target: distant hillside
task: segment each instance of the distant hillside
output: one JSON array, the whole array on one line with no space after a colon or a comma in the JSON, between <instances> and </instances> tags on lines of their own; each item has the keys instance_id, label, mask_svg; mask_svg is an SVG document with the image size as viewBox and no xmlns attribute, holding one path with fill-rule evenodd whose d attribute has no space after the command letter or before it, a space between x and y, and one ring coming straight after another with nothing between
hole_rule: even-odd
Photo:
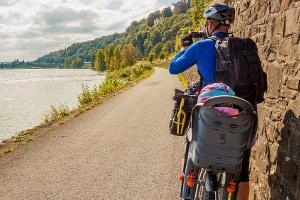
<instances>
[{"instance_id":1,"label":"distant hillside","mask_svg":"<svg viewBox=\"0 0 300 200\"><path fill-rule=\"evenodd\" d=\"M32 66L33 67L51 67L74 68L82 68L84 62L93 62L95 59L95 54L97 50L105 47L111 44L114 44L121 48L127 44L132 44L140 53L140 57L147 57L150 55L152 59L160 58L162 59L167 57L175 51L180 42L180 35L189 31L193 26L198 28L199 20L203 18L201 14L199 19L199 14L204 12L202 10L205 5L201 0L180 0L171 7L164 8L163 10L154 12L149 14L148 17L138 21L133 21L124 33L117 33L112 35L106 36L90 41L73 44L64 50L55 51L41 57L30 63L25 63L24 67ZM15 66L21 67L23 65L17 60L13 62Z\"/></svg>"},{"instance_id":2,"label":"distant hillside","mask_svg":"<svg viewBox=\"0 0 300 200\"><path fill-rule=\"evenodd\" d=\"M93 55L97 49L102 48L103 48L108 45L113 43L116 44L122 44L122 39L124 34L114 34L112 35L106 36L90 41L79 43L77 43L73 44L64 50L55 51L43 56L32 62L33 65L40 66L45 66L52 67L63 66L64 62L64 59L70 57L77 57L84 61L90 62Z\"/></svg>"}]
</instances>

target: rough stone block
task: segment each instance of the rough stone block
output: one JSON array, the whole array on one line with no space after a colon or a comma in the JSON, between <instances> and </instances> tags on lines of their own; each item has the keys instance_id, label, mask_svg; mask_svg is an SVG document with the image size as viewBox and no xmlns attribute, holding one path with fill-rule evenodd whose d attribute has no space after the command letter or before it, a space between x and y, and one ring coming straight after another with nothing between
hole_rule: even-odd
<instances>
[{"instance_id":1,"label":"rough stone block","mask_svg":"<svg viewBox=\"0 0 300 200\"><path fill-rule=\"evenodd\" d=\"M287 38L282 39L279 46L280 54L284 56L286 56L293 57L294 55L294 51L293 38L291 37Z\"/></svg>"},{"instance_id":2,"label":"rough stone block","mask_svg":"<svg viewBox=\"0 0 300 200\"><path fill-rule=\"evenodd\" d=\"M289 99L295 99L298 93L299 92L291 89L285 89L283 90L281 95L284 97L288 98Z\"/></svg>"},{"instance_id":3,"label":"rough stone block","mask_svg":"<svg viewBox=\"0 0 300 200\"><path fill-rule=\"evenodd\" d=\"M287 84L286 84L288 88L295 90L300 91L300 78L291 78L287 80Z\"/></svg>"},{"instance_id":4,"label":"rough stone block","mask_svg":"<svg viewBox=\"0 0 300 200\"><path fill-rule=\"evenodd\" d=\"M294 112L296 116L300 116L300 97L299 95L296 99L296 100L293 107L292 106L293 112Z\"/></svg>"},{"instance_id":5,"label":"rough stone block","mask_svg":"<svg viewBox=\"0 0 300 200\"><path fill-rule=\"evenodd\" d=\"M293 9L289 9L286 14L286 19L285 30L285 34L286 36L294 33L298 33L300 31L300 27L298 22L299 22L300 9L298 8L291 8Z\"/></svg>"},{"instance_id":6,"label":"rough stone block","mask_svg":"<svg viewBox=\"0 0 300 200\"><path fill-rule=\"evenodd\" d=\"M269 144L270 155L269 160L272 164L273 163L276 161L278 152L279 144L275 142L276 143L274 143L270 145Z\"/></svg>"},{"instance_id":7,"label":"rough stone block","mask_svg":"<svg viewBox=\"0 0 300 200\"><path fill-rule=\"evenodd\" d=\"M273 40L274 32L274 25L272 22L270 25L269 23L266 27L266 30L267 38Z\"/></svg>"},{"instance_id":8,"label":"rough stone block","mask_svg":"<svg viewBox=\"0 0 300 200\"><path fill-rule=\"evenodd\" d=\"M271 52L268 57L267 60L270 61L274 61L276 58L276 54L273 52Z\"/></svg>"},{"instance_id":9,"label":"rough stone block","mask_svg":"<svg viewBox=\"0 0 300 200\"><path fill-rule=\"evenodd\" d=\"M281 5L281 9L284 10L288 9L291 2L291 0L282 0Z\"/></svg>"},{"instance_id":10,"label":"rough stone block","mask_svg":"<svg viewBox=\"0 0 300 200\"><path fill-rule=\"evenodd\" d=\"M258 128L261 132L263 130L265 122L265 116L266 118L265 113L265 108L263 106L259 106L258 109L258 119L259 117L258 124Z\"/></svg>"},{"instance_id":11,"label":"rough stone block","mask_svg":"<svg viewBox=\"0 0 300 200\"><path fill-rule=\"evenodd\" d=\"M300 43L300 33L297 33L293 35L293 44L294 44L296 45Z\"/></svg>"},{"instance_id":12,"label":"rough stone block","mask_svg":"<svg viewBox=\"0 0 300 200\"><path fill-rule=\"evenodd\" d=\"M276 13L280 11L280 1L278 0L274 0L270 1L271 3L271 11L272 13Z\"/></svg>"},{"instance_id":13,"label":"rough stone block","mask_svg":"<svg viewBox=\"0 0 300 200\"><path fill-rule=\"evenodd\" d=\"M282 69L281 69L277 66L269 66L268 69L268 74L267 72L268 78L268 93L269 97L273 98L277 98L279 97L279 93L281 86L282 73Z\"/></svg>"},{"instance_id":14,"label":"rough stone block","mask_svg":"<svg viewBox=\"0 0 300 200\"><path fill-rule=\"evenodd\" d=\"M297 50L297 55L298 55L297 59L300 60L300 44L299 42L296 48Z\"/></svg>"},{"instance_id":15,"label":"rough stone block","mask_svg":"<svg viewBox=\"0 0 300 200\"><path fill-rule=\"evenodd\" d=\"M278 135L278 134L277 130L273 124L268 124L266 127L266 133L269 140L269 141L273 143L277 137Z\"/></svg>"},{"instance_id":16,"label":"rough stone block","mask_svg":"<svg viewBox=\"0 0 300 200\"><path fill-rule=\"evenodd\" d=\"M285 17L281 15L278 15L275 19L275 30L274 28L275 34L277 34L283 36L284 32L285 24Z\"/></svg>"}]
</instances>

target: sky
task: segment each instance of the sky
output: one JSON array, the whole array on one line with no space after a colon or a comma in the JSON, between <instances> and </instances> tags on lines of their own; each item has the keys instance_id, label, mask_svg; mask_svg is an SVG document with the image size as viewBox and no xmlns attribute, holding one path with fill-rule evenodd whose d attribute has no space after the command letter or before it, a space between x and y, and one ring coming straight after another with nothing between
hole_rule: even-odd
<instances>
[{"instance_id":1,"label":"sky","mask_svg":"<svg viewBox=\"0 0 300 200\"><path fill-rule=\"evenodd\" d=\"M73 43L90 40L114 33L119 32L124 32L126 28L133 20L137 20L146 16L151 12L168 6L177 0L0 0L0 62L11 61L18 58L20 60L31 61L52 51L63 49Z\"/></svg>"}]
</instances>

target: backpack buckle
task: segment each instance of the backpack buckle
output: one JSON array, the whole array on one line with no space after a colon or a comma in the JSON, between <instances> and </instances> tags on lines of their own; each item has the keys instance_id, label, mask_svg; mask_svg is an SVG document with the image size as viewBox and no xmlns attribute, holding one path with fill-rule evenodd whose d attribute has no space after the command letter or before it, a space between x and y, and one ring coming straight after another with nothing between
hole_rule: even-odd
<instances>
[{"instance_id":1,"label":"backpack buckle","mask_svg":"<svg viewBox=\"0 0 300 200\"><path fill-rule=\"evenodd\" d=\"M224 66L227 66L233 62L230 61L221 61Z\"/></svg>"}]
</instances>

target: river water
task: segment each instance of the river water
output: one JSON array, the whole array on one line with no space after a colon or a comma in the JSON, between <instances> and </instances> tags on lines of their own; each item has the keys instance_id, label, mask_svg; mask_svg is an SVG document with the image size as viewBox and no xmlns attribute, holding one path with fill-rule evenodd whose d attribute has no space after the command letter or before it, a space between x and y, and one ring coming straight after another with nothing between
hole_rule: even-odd
<instances>
[{"instance_id":1,"label":"river water","mask_svg":"<svg viewBox=\"0 0 300 200\"><path fill-rule=\"evenodd\" d=\"M66 105L70 108L75 108L77 105L77 97L81 92L81 88L82 84L88 85L92 87L96 84L100 84L105 79L105 75L98 75L95 71L82 69L84 70L48 69L19 69L15 70L0 70L0 141L11 137L18 132L40 125L44 116L50 109L51 105L59 106L61 104Z\"/></svg>"}]
</instances>

